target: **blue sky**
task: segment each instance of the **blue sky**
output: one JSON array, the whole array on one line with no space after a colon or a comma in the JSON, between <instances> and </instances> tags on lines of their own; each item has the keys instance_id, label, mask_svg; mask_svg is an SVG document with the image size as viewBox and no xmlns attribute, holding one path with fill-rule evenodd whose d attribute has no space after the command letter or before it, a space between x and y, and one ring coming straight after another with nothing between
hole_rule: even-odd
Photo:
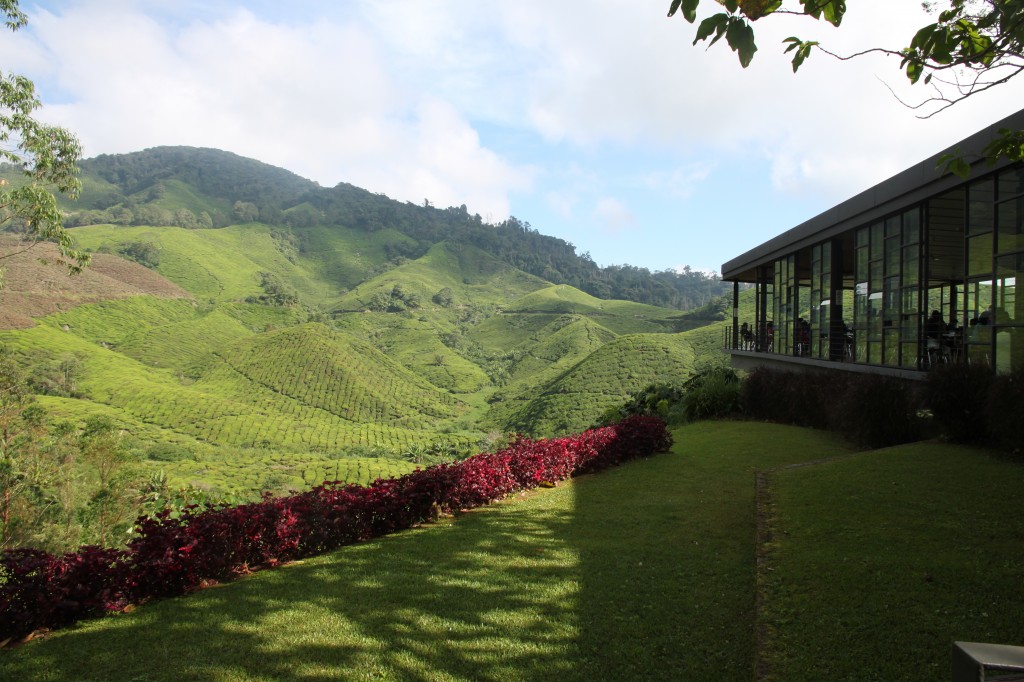
<instances>
[{"instance_id":1,"label":"blue sky","mask_svg":"<svg viewBox=\"0 0 1024 682\"><path fill-rule=\"evenodd\" d=\"M757 23L759 52L746 71L724 45L692 48L693 26L665 16L670 0L521 0L499 3L474 0L209 1L64 0L23 4L30 26L0 42L1 68L34 78L44 103L41 117L75 131L89 156L172 144L221 148L282 167L330 187L343 181L402 200L444 207L463 204L493 223L512 214L544 233L566 239L602 265L626 263L658 270L684 267L718 271L722 263L1018 109L1024 101L1024 80L1003 86L923 121L889 92L917 102L928 94L920 87L909 89L893 58L871 57L840 63L821 54L793 75L779 43L788 35L818 38L841 53L875 45L902 48L927 17L916 0L857 0L840 29L780 16Z\"/></svg>"}]
</instances>

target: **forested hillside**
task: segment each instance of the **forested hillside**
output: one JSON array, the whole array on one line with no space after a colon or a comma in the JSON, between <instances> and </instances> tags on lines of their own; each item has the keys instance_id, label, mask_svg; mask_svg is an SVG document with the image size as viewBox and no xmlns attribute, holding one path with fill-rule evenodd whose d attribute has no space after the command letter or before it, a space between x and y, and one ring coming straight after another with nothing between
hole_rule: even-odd
<instances>
[{"instance_id":1,"label":"forested hillside","mask_svg":"<svg viewBox=\"0 0 1024 682\"><path fill-rule=\"evenodd\" d=\"M512 217L497 224L484 223L479 215L469 214L465 206L442 208L396 201L345 183L327 189L282 169L218 150L183 147L159 147L131 154L104 155L81 162L84 189L79 201L65 204L68 226L103 224L176 226L188 229L218 227L241 223L258 222L276 227L284 239L292 240L297 249L309 248L302 229L313 227L338 227L369 233L390 229L408 238L388 244L387 259L418 258L440 241L475 246L516 268L556 284L567 284L602 299L621 299L686 310L702 306L725 291L719 279L700 272L652 271L622 263L601 267L566 241L545 235L525 221ZM680 244L678 258L686 260L686 244Z\"/></svg>"}]
</instances>

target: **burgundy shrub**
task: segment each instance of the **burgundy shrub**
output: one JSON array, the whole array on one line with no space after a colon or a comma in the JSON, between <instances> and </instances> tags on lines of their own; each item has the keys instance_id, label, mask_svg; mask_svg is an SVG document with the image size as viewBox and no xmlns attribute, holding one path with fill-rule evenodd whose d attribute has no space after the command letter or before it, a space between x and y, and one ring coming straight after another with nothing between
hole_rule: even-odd
<instances>
[{"instance_id":1,"label":"burgundy shrub","mask_svg":"<svg viewBox=\"0 0 1024 682\"><path fill-rule=\"evenodd\" d=\"M55 628L125 606L127 602L123 587L126 582L125 551L86 545L75 552L54 556L41 550L29 549L5 550L0 559L0 640L23 637L40 628Z\"/></svg>"}]
</instances>

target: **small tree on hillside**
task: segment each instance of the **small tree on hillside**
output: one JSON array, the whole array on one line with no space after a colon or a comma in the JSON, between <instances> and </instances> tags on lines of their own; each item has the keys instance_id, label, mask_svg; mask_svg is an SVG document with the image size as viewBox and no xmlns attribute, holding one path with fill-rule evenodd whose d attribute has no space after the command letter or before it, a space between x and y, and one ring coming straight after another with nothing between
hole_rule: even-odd
<instances>
[{"instance_id":1,"label":"small tree on hillside","mask_svg":"<svg viewBox=\"0 0 1024 682\"><path fill-rule=\"evenodd\" d=\"M127 525L133 517L135 485L134 472L130 465L137 459L124 434L108 417L94 416L87 419L78 441L82 461L91 468L94 479L92 490L82 514L87 526L92 529L94 541L106 547L120 530L127 530Z\"/></svg>"},{"instance_id":2,"label":"small tree on hillside","mask_svg":"<svg viewBox=\"0 0 1024 682\"><path fill-rule=\"evenodd\" d=\"M444 287L432 296L432 301L436 304L446 308L451 307L454 303L454 291L449 287Z\"/></svg>"},{"instance_id":3,"label":"small tree on hillside","mask_svg":"<svg viewBox=\"0 0 1024 682\"><path fill-rule=\"evenodd\" d=\"M71 198L77 198L81 187L76 164L81 155L81 146L76 137L65 129L44 124L34 118L33 114L41 105L31 80L22 76L0 72L0 161L12 163L22 171L25 181L14 186L0 181L0 223L20 233L27 243L25 250L42 241L53 241L57 246L63 263L73 274L89 264L89 255L75 248L72 240L63 227L62 218L54 192L59 192ZM5 18L7 27L15 31L27 24L27 18L19 9L17 0L3 0L0 4L0 12ZM13 254L0 255L0 265ZM0 269L0 286L2 286L2 269Z\"/></svg>"},{"instance_id":4,"label":"small tree on hillside","mask_svg":"<svg viewBox=\"0 0 1024 682\"><path fill-rule=\"evenodd\" d=\"M25 377L11 356L0 348L0 549L26 536L25 527L35 523L39 515L32 508L45 487L50 471L40 451L40 442L43 431L43 412L29 391Z\"/></svg>"}]
</instances>

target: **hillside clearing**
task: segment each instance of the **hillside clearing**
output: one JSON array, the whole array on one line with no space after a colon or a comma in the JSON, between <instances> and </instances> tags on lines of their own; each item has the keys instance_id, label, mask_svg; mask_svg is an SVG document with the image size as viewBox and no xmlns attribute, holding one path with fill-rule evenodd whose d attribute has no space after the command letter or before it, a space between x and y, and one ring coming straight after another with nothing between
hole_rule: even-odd
<instances>
[{"instance_id":1,"label":"hillside clearing","mask_svg":"<svg viewBox=\"0 0 1024 682\"><path fill-rule=\"evenodd\" d=\"M58 264L59 254L55 245L50 243L39 243L25 251L25 244L11 235L0 235L0 255L4 256L4 285L0 290L0 330L33 327L35 319L62 310L67 310L86 303L145 295L176 299L191 297L188 292L139 264L108 254L93 254L92 264L78 275L69 275L67 268Z\"/></svg>"}]
</instances>

